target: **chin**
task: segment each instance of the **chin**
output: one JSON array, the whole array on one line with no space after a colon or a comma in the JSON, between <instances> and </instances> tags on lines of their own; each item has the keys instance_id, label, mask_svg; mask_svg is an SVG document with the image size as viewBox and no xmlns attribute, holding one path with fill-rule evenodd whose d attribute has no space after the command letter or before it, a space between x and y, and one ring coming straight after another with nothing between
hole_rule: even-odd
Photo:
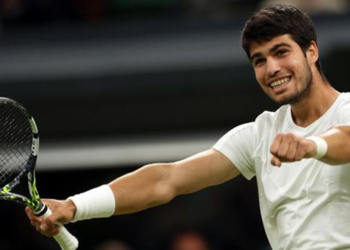
<instances>
[{"instance_id":1,"label":"chin","mask_svg":"<svg viewBox=\"0 0 350 250\"><path fill-rule=\"evenodd\" d=\"M298 100L297 96L287 96L283 97L282 96L278 97L271 97L272 100L277 104L281 106L283 105L292 104L298 101Z\"/></svg>"},{"instance_id":2,"label":"chin","mask_svg":"<svg viewBox=\"0 0 350 250\"><path fill-rule=\"evenodd\" d=\"M282 98L276 99L274 100L277 104L283 106L281 105L285 105L289 104L290 105L298 103L302 98L303 100L303 96L299 95L292 95L294 96L289 96Z\"/></svg>"}]
</instances>

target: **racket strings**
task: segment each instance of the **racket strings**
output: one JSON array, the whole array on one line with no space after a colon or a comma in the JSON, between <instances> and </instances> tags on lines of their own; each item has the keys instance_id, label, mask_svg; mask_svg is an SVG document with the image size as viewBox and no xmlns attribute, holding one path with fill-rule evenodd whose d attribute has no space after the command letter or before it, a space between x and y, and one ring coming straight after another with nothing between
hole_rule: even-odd
<instances>
[{"instance_id":1,"label":"racket strings","mask_svg":"<svg viewBox=\"0 0 350 250\"><path fill-rule=\"evenodd\" d=\"M25 114L19 108L7 103L0 103L0 186L12 179L25 169L28 160L31 154L32 140L32 132L30 124Z\"/></svg>"}]
</instances>

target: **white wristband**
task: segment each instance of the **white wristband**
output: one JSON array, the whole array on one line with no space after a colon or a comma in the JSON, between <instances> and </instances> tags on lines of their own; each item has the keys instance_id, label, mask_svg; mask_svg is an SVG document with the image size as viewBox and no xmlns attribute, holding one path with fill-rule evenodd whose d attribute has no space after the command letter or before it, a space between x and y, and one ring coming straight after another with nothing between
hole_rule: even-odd
<instances>
[{"instance_id":1,"label":"white wristband","mask_svg":"<svg viewBox=\"0 0 350 250\"><path fill-rule=\"evenodd\" d=\"M111 189L108 185L102 185L102 186L92 189L88 191L68 198L73 201L76 207L76 211L75 216L72 222L75 222L81 220L85 220L95 218L104 218L109 217L113 215L115 211L115 198L113 193Z\"/></svg>"},{"instance_id":2,"label":"white wristband","mask_svg":"<svg viewBox=\"0 0 350 250\"><path fill-rule=\"evenodd\" d=\"M306 138L306 139L311 140L316 144L316 155L312 158L319 159L325 156L327 152L328 148L328 144L327 143L323 138L316 136L311 136Z\"/></svg>"}]
</instances>

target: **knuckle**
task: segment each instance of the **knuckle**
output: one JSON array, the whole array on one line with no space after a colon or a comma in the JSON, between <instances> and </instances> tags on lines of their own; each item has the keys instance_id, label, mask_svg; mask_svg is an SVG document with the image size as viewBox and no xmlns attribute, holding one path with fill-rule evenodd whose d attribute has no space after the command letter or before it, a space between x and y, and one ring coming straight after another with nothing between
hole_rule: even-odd
<instances>
[{"instance_id":1,"label":"knuckle","mask_svg":"<svg viewBox=\"0 0 350 250\"><path fill-rule=\"evenodd\" d=\"M270 153L274 155L276 155L277 151L277 149L273 147L270 148Z\"/></svg>"},{"instance_id":2,"label":"knuckle","mask_svg":"<svg viewBox=\"0 0 350 250\"><path fill-rule=\"evenodd\" d=\"M308 144L308 143L304 141L300 143L301 150L305 153L306 153L307 149L308 149L310 144Z\"/></svg>"},{"instance_id":3,"label":"knuckle","mask_svg":"<svg viewBox=\"0 0 350 250\"><path fill-rule=\"evenodd\" d=\"M298 139L298 137L293 133L287 133L285 137L287 139L285 140L292 141L297 141Z\"/></svg>"},{"instance_id":4,"label":"knuckle","mask_svg":"<svg viewBox=\"0 0 350 250\"><path fill-rule=\"evenodd\" d=\"M290 139L294 138L294 134L290 133L286 133L285 136L286 138Z\"/></svg>"},{"instance_id":5,"label":"knuckle","mask_svg":"<svg viewBox=\"0 0 350 250\"><path fill-rule=\"evenodd\" d=\"M284 135L283 134L283 133L277 133L275 137L275 138L279 138Z\"/></svg>"},{"instance_id":6,"label":"knuckle","mask_svg":"<svg viewBox=\"0 0 350 250\"><path fill-rule=\"evenodd\" d=\"M277 133L274 139L274 142L278 142L281 141L284 135L285 134L279 133Z\"/></svg>"}]
</instances>

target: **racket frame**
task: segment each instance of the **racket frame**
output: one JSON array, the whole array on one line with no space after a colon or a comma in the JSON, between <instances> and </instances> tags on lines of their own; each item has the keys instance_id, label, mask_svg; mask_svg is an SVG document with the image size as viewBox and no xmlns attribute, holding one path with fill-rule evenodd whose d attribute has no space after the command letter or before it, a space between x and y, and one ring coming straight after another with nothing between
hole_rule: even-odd
<instances>
[{"instance_id":1,"label":"racket frame","mask_svg":"<svg viewBox=\"0 0 350 250\"><path fill-rule=\"evenodd\" d=\"M30 125L32 133L32 138L31 153L29 157L23 170L9 183L0 189L0 200L7 200L19 203L32 209L35 215L39 217L44 218L48 217L52 212L45 204L41 202L39 194L36 185L35 168L38 154L39 150L39 136L37 127L33 117L31 115L22 105L15 101L8 98L0 97L0 102L6 102L11 105L20 110L25 116ZM67 231L67 230L62 224L56 223L60 227L60 231L57 235L53 236L60 246L62 250L74 250L78 248L79 243L77 239ZM25 176L27 177L28 185L28 189L30 194L30 198L26 197L22 195L11 192L15 187L19 185Z\"/></svg>"},{"instance_id":2,"label":"racket frame","mask_svg":"<svg viewBox=\"0 0 350 250\"><path fill-rule=\"evenodd\" d=\"M31 115L22 105L15 101L11 99L4 97L0 97L0 102L4 102L6 106L7 105L11 105L20 110L27 119L31 129L32 133L32 138L31 153L28 159L24 168L11 182L0 188L0 199L3 200L13 201L14 202L19 203L32 209L36 215L40 215L40 214L45 212L44 205L41 201L36 185L35 168L38 154L39 150L39 135L37 126L34 119ZM26 176L27 176L29 195L30 193L30 198L22 195L11 192L15 187L19 185Z\"/></svg>"}]
</instances>

